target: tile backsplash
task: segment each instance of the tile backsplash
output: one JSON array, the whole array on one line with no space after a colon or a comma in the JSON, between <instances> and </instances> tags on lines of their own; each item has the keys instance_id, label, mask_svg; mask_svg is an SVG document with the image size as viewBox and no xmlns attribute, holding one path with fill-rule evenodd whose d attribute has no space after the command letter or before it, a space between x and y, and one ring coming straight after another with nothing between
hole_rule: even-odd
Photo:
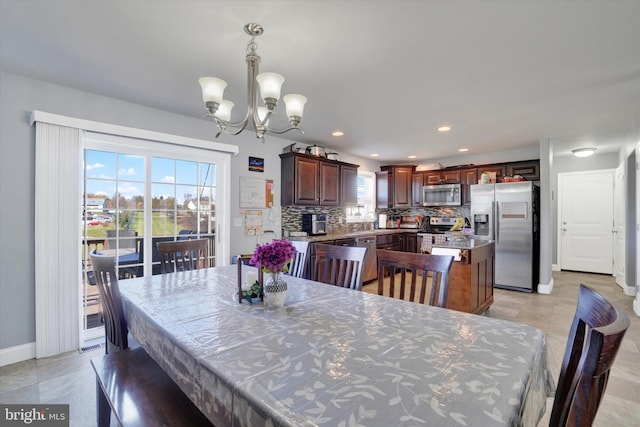
<instances>
[{"instance_id":1,"label":"tile backsplash","mask_svg":"<svg viewBox=\"0 0 640 427\"><path fill-rule=\"evenodd\" d=\"M317 214L323 214L327 215L327 232L334 233L366 230L371 228L371 221L353 222L347 222L346 217L346 208L338 207L312 207L290 206L283 206L281 211L282 213L282 227L290 231L301 231L302 227L302 213ZM470 205L457 207L427 208L376 209L376 216L381 213L385 213L390 216L416 215L429 216L462 216L470 219Z\"/></svg>"}]
</instances>

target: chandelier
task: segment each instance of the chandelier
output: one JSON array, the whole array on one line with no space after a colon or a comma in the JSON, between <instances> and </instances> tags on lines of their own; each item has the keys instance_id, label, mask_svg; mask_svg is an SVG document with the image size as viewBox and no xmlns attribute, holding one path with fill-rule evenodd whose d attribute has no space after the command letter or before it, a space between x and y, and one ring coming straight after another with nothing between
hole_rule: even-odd
<instances>
[{"instance_id":1,"label":"chandelier","mask_svg":"<svg viewBox=\"0 0 640 427\"><path fill-rule=\"evenodd\" d=\"M258 46L255 39L263 33L263 27L255 23L249 23L244 26L244 30L251 38L247 45L247 53L246 58L248 78L248 107L247 112L243 120L235 124L230 121L233 102L223 99L223 94L227 84L224 80L214 77L203 77L198 80L202 90L202 95L207 111L206 117L211 117L215 122L219 130L216 136L217 139L222 133L236 135L242 132L250 121L251 122L258 138L264 142L264 133L282 134L296 128L301 132L303 131L298 126L301 120L307 98L298 94L289 94L282 97L286 107L286 113L289 119L290 127L283 129L274 129L269 126L269 120L275 109L280 96L281 89L284 79L282 75L270 72L259 73L259 66L261 59L256 50ZM264 106L257 106L258 92L258 87Z\"/></svg>"}]
</instances>

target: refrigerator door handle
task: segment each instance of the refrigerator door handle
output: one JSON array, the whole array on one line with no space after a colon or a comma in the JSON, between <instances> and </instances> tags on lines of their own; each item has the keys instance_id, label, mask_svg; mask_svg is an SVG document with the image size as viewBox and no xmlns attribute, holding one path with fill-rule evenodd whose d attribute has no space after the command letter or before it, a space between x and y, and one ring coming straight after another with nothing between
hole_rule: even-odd
<instances>
[{"instance_id":1,"label":"refrigerator door handle","mask_svg":"<svg viewBox=\"0 0 640 427\"><path fill-rule=\"evenodd\" d=\"M495 212L494 224L495 230L495 238L497 244L499 241L499 230L500 226L499 209L499 202L495 201L497 202L493 202L495 206L494 212Z\"/></svg>"}]
</instances>

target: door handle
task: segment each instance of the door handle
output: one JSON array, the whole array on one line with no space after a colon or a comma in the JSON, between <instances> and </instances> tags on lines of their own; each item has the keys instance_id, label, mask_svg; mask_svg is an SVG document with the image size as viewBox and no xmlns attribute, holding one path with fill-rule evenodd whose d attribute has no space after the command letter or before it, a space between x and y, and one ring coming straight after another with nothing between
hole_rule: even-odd
<instances>
[{"instance_id":1,"label":"door handle","mask_svg":"<svg viewBox=\"0 0 640 427\"><path fill-rule=\"evenodd\" d=\"M618 233L618 231L616 230L612 230L612 233Z\"/></svg>"},{"instance_id":2,"label":"door handle","mask_svg":"<svg viewBox=\"0 0 640 427\"><path fill-rule=\"evenodd\" d=\"M567 230L568 229L564 228L561 230L566 232Z\"/></svg>"}]
</instances>

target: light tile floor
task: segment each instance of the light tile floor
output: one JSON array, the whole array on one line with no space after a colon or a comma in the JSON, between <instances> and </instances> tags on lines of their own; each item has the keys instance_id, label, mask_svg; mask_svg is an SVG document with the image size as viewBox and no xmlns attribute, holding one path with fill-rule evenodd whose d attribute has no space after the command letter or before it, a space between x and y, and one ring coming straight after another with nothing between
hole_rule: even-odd
<instances>
[{"instance_id":1,"label":"light tile floor","mask_svg":"<svg viewBox=\"0 0 640 427\"><path fill-rule=\"evenodd\" d=\"M578 283L588 284L619 307L627 312L631 319L631 326L623 342L622 347L613 366L607 390L594 425L598 427L635 426L640 425L640 319L633 313L632 306L633 298L625 296L612 277L568 272L555 272L554 277L554 287L552 295L530 294L496 289L493 305L486 315L532 325L544 331L548 337L549 360L550 368L557 379L569 329L575 310ZM103 353L103 349L99 348L85 353L71 352L50 358L24 361L0 368L0 403L70 403L70 427L82 427L95 425L95 384L93 371L88 360ZM546 415L539 425L547 425L552 399L548 399ZM364 287L364 291L375 292L375 283Z\"/></svg>"}]
</instances>

